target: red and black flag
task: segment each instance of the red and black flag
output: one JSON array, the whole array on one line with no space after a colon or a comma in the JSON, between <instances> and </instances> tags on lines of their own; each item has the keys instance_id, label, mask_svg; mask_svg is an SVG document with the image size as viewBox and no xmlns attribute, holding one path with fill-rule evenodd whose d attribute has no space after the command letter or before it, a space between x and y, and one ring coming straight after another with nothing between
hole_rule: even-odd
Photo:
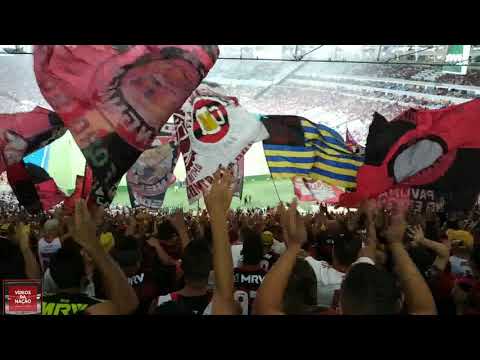
<instances>
[{"instance_id":1,"label":"red and black flag","mask_svg":"<svg viewBox=\"0 0 480 360\"><path fill-rule=\"evenodd\" d=\"M7 166L7 175L9 183L21 206L23 206L28 212L33 214L49 210L61 202L65 199L65 195L57 186L55 182L44 169L36 165L29 163L25 164L22 159L20 162Z\"/></svg>"},{"instance_id":2,"label":"red and black flag","mask_svg":"<svg viewBox=\"0 0 480 360\"><path fill-rule=\"evenodd\" d=\"M437 110L409 109L390 122L378 113L374 113L374 118L369 130L365 152L365 164L358 171L356 192L342 195L340 204L349 207L355 207L364 199L374 197L392 188L399 187L426 187L447 195L451 201L449 206L455 208L469 208L480 191L480 174L476 169L480 161L480 120L480 98L471 101Z\"/></svg>"},{"instance_id":3,"label":"red and black flag","mask_svg":"<svg viewBox=\"0 0 480 360\"><path fill-rule=\"evenodd\" d=\"M71 132L93 171L94 180L90 197L99 205L107 205L112 201L121 178L136 161L142 152L149 148L162 127L174 112L180 109L189 96L207 74L216 61L219 51L217 45L128 45L124 46L104 45L43 45L34 47L34 69L38 85L43 95Z\"/></svg>"},{"instance_id":4,"label":"red and black flag","mask_svg":"<svg viewBox=\"0 0 480 360\"><path fill-rule=\"evenodd\" d=\"M80 199L88 199L91 189L93 180L93 176L91 168L86 165L85 167L84 176L78 175L76 177L75 188L73 193L65 199L63 206L65 213L70 214L74 212L76 202Z\"/></svg>"},{"instance_id":5,"label":"red and black flag","mask_svg":"<svg viewBox=\"0 0 480 360\"><path fill-rule=\"evenodd\" d=\"M66 130L62 121L57 114L49 110L39 107L37 107L29 112L18 113L14 114L0 114L0 150L4 156L0 158L0 173L4 171L7 165L20 162L22 158L39 149L49 144L65 134Z\"/></svg>"}]
</instances>

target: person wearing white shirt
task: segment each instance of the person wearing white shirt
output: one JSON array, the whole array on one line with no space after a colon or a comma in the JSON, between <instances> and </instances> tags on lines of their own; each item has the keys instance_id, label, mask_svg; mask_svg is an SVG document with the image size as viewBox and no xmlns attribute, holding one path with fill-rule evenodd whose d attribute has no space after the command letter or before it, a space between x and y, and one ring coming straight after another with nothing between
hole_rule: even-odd
<instances>
[{"instance_id":1,"label":"person wearing white shirt","mask_svg":"<svg viewBox=\"0 0 480 360\"><path fill-rule=\"evenodd\" d=\"M62 244L59 235L59 227L60 225L58 219L51 219L46 221L44 225L44 237L39 240L38 245L38 251L41 269L43 274L45 272L49 265L51 257L62 247Z\"/></svg>"},{"instance_id":2,"label":"person wearing white shirt","mask_svg":"<svg viewBox=\"0 0 480 360\"><path fill-rule=\"evenodd\" d=\"M332 306L333 299L336 291L340 290L341 285L346 273L351 265L359 258L360 251L362 247L362 242L359 237L348 234L339 234L334 240L332 255L333 260L331 265L325 261L319 261L310 256L304 258L312 268L315 274L317 281L317 305L328 308Z\"/></svg>"}]
</instances>

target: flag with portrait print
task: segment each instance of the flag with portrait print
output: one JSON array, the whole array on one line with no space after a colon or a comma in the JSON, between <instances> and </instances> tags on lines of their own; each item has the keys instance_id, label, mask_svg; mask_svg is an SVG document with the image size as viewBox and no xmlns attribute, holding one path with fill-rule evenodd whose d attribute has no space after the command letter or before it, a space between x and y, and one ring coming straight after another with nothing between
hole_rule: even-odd
<instances>
[{"instance_id":1,"label":"flag with portrait print","mask_svg":"<svg viewBox=\"0 0 480 360\"><path fill-rule=\"evenodd\" d=\"M216 61L219 51L217 45L41 45L34 47L34 70L41 93L72 134L93 172L93 184L90 198L99 205L108 205L112 201L121 178L136 161L143 151L149 149L156 136L175 110L178 110L207 74Z\"/></svg>"}]
</instances>

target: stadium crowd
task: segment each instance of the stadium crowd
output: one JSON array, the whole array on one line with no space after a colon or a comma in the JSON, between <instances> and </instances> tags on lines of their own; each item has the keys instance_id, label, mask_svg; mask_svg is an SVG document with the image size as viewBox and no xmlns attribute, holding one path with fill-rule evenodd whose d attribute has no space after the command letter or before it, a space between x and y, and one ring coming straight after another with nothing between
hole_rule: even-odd
<instances>
[{"instance_id":1,"label":"stadium crowd","mask_svg":"<svg viewBox=\"0 0 480 360\"><path fill-rule=\"evenodd\" d=\"M413 213L405 203L395 203L391 208L381 206L373 200L363 203L359 211L329 211L323 205L317 213L300 215L296 202L267 209L230 210L232 195L232 174L221 168L215 174L212 189L205 197L206 210L200 213L164 210L155 213L140 209L115 208L107 211L78 201L74 214L67 214L60 207L48 214L31 216L16 208L1 206L0 211L0 279L43 279L43 315L117 314L252 315L291 314L345 315L358 314L424 314L428 315L475 314L480 310L480 246L479 208L465 213Z\"/></svg>"},{"instance_id":2,"label":"stadium crowd","mask_svg":"<svg viewBox=\"0 0 480 360\"><path fill-rule=\"evenodd\" d=\"M377 88L381 89L401 91L418 93L421 97L422 94L442 96L455 97L465 99L470 99L475 98L476 94L470 91L451 88L413 84L378 80L372 81L372 80L348 78L333 78L327 76L318 78L318 80L334 83L353 85ZM479 81L476 82L477 86Z\"/></svg>"}]
</instances>

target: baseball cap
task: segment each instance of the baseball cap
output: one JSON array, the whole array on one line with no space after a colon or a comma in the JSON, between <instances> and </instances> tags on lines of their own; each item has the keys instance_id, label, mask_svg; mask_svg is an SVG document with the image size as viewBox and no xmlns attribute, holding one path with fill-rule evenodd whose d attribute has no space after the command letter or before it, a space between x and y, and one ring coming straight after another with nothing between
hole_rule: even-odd
<instances>
[{"instance_id":1,"label":"baseball cap","mask_svg":"<svg viewBox=\"0 0 480 360\"><path fill-rule=\"evenodd\" d=\"M100 236L100 243L107 253L108 252L115 246L115 240L113 234L110 232L105 232L107 233L102 233Z\"/></svg>"},{"instance_id":2,"label":"baseball cap","mask_svg":"<svg viewBox=\"0 0 480 360\"><path fill-rule=\"evenodd\" d=\"M463 246L468 247L466 248L472 249L474 244L474 239L472 235L472 234L467 231L463 230L458 230L448 229L447 232L448 239L453 242L454 241L461 241Z\"/></svg>"},{"instance_id":3,"label":"baseball cap","mask_svg":"<svg viewBox=\"0 0 480 360\"><path fill-rule=\"evenodd\" d=\"M273 245L273 241L274 237L272 232L268 231L264 231L261 236L263 244L265 247L269 247Z\"/></svg>"}]
</instances>

